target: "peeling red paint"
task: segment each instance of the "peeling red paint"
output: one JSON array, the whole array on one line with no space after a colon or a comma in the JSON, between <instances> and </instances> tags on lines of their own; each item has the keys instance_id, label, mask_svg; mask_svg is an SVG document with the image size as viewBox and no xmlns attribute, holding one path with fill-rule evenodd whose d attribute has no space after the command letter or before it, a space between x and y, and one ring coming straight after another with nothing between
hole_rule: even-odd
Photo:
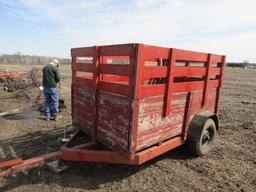
<instances>
[{"instance_id":1,"label":"peeling red paint","mask_svg":"<svg viewBox=\"0 0 256 192\"><path fill-rule=\"evenodd\" d=\"M73 121L74 125L110 149L125 154L134 154L138 151L159 143L163 141L179 135L185 135L190 122L195 114L202 111L216 112L219 98L219 89L223 80L222 75L225 62L224 56L182 50L171 48L164 48L139 44L126 44L128 45L106 46L99 46L91 48L82 48L74 49L72 53L73 76L72 93L72 103ZM127 65L110 65L106 64L106 58L112 59L112 56L129 61ZM93 62L90 66L77 63L75 58L83 55L93 57ZM92 79L73 77L77 69L83 71L92 73ZM194 62L201 62L207 65L200 67L188 66ZM176 62L183 61L187 64L181 67L176 66ZM217 61L218 66L213 68L210 64ZM145 84L144 82L154 80L153 84ZM154 62L155 66L146 66L150 62ZM211 75L216 75L216 79L210 79ZM158 80L166 79L165 83Z\"/></svg>"}]
</instances>

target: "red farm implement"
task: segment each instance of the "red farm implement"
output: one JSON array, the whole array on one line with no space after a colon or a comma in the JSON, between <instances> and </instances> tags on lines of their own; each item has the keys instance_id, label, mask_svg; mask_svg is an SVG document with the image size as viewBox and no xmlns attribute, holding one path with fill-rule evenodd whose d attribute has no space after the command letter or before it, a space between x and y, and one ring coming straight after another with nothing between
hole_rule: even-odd
<instances>
[{"instance_id":1,"label":"red farm implement","mask_svg":"<svg viewBox=\"0 0 256 192\"><path fill-rule=\"evenodd\" d=\"M192 152L198 156L206 154L212 149L218 127L218 119L217 114L221 87L223 83L223 71L225 63L225 56L183 50L172 48L165 48L140 44L124 44L120 45L100 46L77 48L71 49L72 61L72 109L73 125L78 130L71 140L62 147L60 151L24 161L20 160L1 163L0 167L10 167L5 175L39 165L53 159L61 159L65 161L100 162L109 163L139 165L187 142ZM79 139L86 136L91 138L84 143L76 144Z\"/></svg>"},{"instance_id":2,"label":"red farm implement","mask_svg":"<svg viewBox=\"0 0 256 192\"><path fill-rule=\"evenodd\" d=\"M18 72L12 73L7 72L9 73L4 72L6 73L1 73L0 71L0 79L8 78L12 78L13 79L21 77L22 73Z\"/></svg>"}]
</instances>

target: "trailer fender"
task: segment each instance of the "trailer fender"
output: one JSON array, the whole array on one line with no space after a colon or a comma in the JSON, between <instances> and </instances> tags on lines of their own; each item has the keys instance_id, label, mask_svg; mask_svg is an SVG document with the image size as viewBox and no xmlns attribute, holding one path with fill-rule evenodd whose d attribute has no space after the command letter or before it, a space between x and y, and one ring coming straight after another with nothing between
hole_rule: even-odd
<instances>
[{"instance_id":1,"label":"trailer fender","mask_svg":"<svg viewBox=\"0 0 256 192\"><path fill-rule=\"evenodd\" d=\"M214 122L216 126L216 129L219 130L219 122L218 117L215 113L209 112L202 112L195 114L189 125L188 134L189 137L188 138L192 137L196 135L195 131L196 129L196 127L203 127L207 119L211 118Z\"/></svg>"}]
</instances>

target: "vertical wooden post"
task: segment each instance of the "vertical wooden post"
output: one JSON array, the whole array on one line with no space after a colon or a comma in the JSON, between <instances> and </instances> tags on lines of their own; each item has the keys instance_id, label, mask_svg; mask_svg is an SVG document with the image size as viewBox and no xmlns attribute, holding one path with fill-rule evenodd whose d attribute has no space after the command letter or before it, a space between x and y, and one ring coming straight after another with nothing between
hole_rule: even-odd
<instances>
[{"instance_id":1,"label":"vertical wooden post","mask_svg":"<svg viewBox=\"0 0 256 192\"><path fill-rule=\"evenodd\" d=\"M204 85L203 96L202 103L202 107L204 107L207 101L208 97L208 89L210 80L211 70L210 72L212 60L212 54L208 54L208 59L206 65L206 73Z\"/></svg>"},{"instance_id":2,"label":"vertical wooden post","mask_svg":"<svg viewBox=\"0 0 256 192\"><path fill-rule=\"evenodd\" d=\"M219 68L220 66L220 73L219 80L219 84L217 88L216 98L215 107L215 111L216 115L218 113L219 103L220 93L220 89L223 84L224 78L224 69L226 60L226 56L222 56L222 63L221 61Z\"/></svg>"},{"instance_id":3,"label":"vertical wooden post","mask_svg":"<svg viewBox=\"0 0 256 192\"><path fill-rule=\"evenodd\" d=\"M224 77L224 69L226 61L226 56L222 56L222 62L220 67L221 67L220 77L220 81L219 86L221 87L223 85Z\"/></svg>"},{"instance_id":4,"label":"vertical wooden post","mask_svg":"<svg viewBox=\"0 0 256 192\"><path fill-rule=\"evenodd\" d=\"M183 123L182 134L182 139L185 141L187 137L189 124L189 120L191 112L192 95L191 91L189 91L186 97L186 101L184 115Z\"/></svg>"},{"instance_id":5,"label":"vertical wooden post","mask_svg":"<svg viewBox=\"0 0 256 192\"><path fill-rule=\"evenodd\" d=\"M135 98L134 93L135 93L136 85L136 78L137 62L137 55L138 45L136 44L134 44L134 51L133 56L130 56L129 59L129 66L130 70L129 77L129 95L132 97L130 98Z\"/></svg>"},{"instance_id":6,"label":"vertical wooden post","mask_svg":"<svg viewBox=\"0 0 256 192\"><path fill-rule=\"evenodd\" d=\"M132 96L131 101L131 117L130 121L129 144L129 148L131 155L132 159L134 157L135 149L136 151L137 139L138 120L139 106L139 101L141 89L141 69L144 64L143 52L144 46L143 44L135 44L134 53L134 57L133 64L131 72L132 79L128 81L131 83Z\"/></svg>"},{"instance_id":7,"label":"vertical wooden post","mask_svg":"<svg viewBox=\"0 0 256 192\"><path fill-rule=\"evenodd\" d=\"M93 75L94 88L97 88L99 79L99 67L98 69L99 63L99 47L97 46L94 47L93 63L94 68Z\"/></svg>"},{"instance_id":8,"label":"vertical wooden post","mask_svg":"<svg viewBox=\"0 0 256 192\"><path fill-rule=\"evenodd\" d=\"M137 44L136 52L137 52L135 57L136 59L135 67L134 70L135 70L134 77L134 85L133 96L136 100L137 99L140 97L141 93L141 80L142 82L141 76L142 68L143 70L145 60L144 59L144 55L143 49L144 51L144 45L142 44Z\"/></svg>"},{"instance_id":9,"label":"vertical wooden post","mask_svg":"<svg viewBox=\"0 0 256 192\"><path fill-rule=\"evenodd\" d=\"M94 68L93 73L93 86L95 90L95 94L94 99L95 107L94 116L95 114L94 124L91 130L91 134L92 140L95 140L96 138L97 133L98 119L98 106L99 88L100 75L99 72L99 57L100 59L99 47L97 46L94 47L93 64Z\"/></svg>"},{"instance_id":10,"label":"vertical wooden post","mask_svg":"<svg viewBox=\"0 0 256 192\"><path fill-rule=\"evenodd\" d=\"M170 113L171 104L172 96L172 88L174 77L174 71L176 63L175 53L175 49L173 48L170 49L169 60L169 69L167 77L166 91L165 98L165 103L164 107L165 107L164 111L164 115L165 117L169 115Z\"/></svg>"},{"instance_id":11,"label":"vertical wooden post","mask_svg":"<svg viewBox=\"0 0 256 192\"><path fill-rule=\"evenodd\" d=\"M72 118L72 122L74 122L74 87L73 83L74 85L74 81L76 74L75 68L74 66L76 63L76 56L73 55L71 51L72 61L71 66L72 72L72 76L71 91L71 106Z\"/></svg>"}]
</instances>

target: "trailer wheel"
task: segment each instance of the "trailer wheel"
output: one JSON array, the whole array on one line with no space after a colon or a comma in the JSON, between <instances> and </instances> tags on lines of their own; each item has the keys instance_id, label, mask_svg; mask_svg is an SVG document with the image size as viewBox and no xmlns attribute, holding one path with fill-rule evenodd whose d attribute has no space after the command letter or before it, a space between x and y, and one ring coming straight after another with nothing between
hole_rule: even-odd
<instances>
[{"instance_id":1,"label":"trailer wheel","mask_svg":"<svg viewBox=\"0 0 256 192\"><path fill-rule=\"evenodd\" d=\"M216 137L216 126L214 121L210 118L208 118L203 125L204 126L197 127L193 127L191 128L195 130L191 130L193 133L193 135L190 135L188 139L190 139L188 141L189 147L192 153L197 156L201 156L205 155L210 152L214 145Z\"/></svg>"}]
</instances>

